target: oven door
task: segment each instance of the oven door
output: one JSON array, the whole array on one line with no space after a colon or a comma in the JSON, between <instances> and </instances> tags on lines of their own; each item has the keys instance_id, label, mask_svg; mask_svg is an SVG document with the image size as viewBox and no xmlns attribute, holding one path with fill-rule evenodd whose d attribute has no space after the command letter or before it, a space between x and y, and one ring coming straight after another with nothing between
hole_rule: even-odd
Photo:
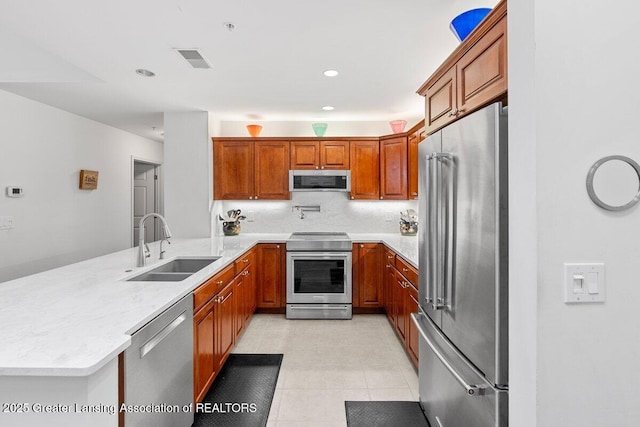
<instances>
[{"instance_id":1,"label":"oven door","mask_svg":"<svg viewBox=\"0 0 640 427\"><path fill-rule=\"evenodd\" d=\"M287 303L305 303L322 304L331 303L352 304L352 281L351 277L352 261L352 252L287 252L287 277L286 281L287 293Z\"/></svg>"}]
</instances>

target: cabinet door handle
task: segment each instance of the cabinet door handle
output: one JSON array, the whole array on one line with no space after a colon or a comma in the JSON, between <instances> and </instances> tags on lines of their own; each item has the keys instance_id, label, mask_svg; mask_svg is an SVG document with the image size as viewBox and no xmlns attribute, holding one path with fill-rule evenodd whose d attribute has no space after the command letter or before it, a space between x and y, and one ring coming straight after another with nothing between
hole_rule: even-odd
<instances>
[{"instance_id":1,"label":"cabinet door handle","mask_svg":"<svg viewBox=\"0 0 640 427\"><path fill-rule=\"evenodd\" d=\"M254 198L251 196L249 196L249 199L251 200Z\"/></svg>"},{"instance_id":2,"label":"cabinet door handle","mask_svg":"<svg viewBox=\"0 0 640 427\"><path fill-rule=\"evenodd\" d=\"M382 196L380 196L380 200L383 200L385 198Z\"/></svg>"},{"instance_id":3,"label":"cabinet door handle","mask_svg":"<svg viewBox=\"0 0 640 427\"><path fill-rule=\"evenodd\" d=\"M321 169L325 169L324 165L323 167L322 165Z\"/></svg>"},{"instance_id":4,"label":"cabinet door handle","mask_svg":"<svg viewBox=\"0 0 640 427\"><path fill-rule=\"evenodd\" d=\"M315 166L316 171L318 169L320 168L317 166Z\"/></svg>"},{"instance_id":5,"label":"cabinet door handle","mask_svg":"<svg viewBox=\"0 0 640 427\"><path fill-rule=\"evenodd\" d=\"M249 275L249 271L244 271L243 274L243 276L248 276Z\"/></svg>"},{"instance_id":6,"label":"cabinet door handle","mask_svg":"<svg viewBox=\"0 0 640 427\"><path fill-rule=\"evenodd\" d=\"M448 117L453 117L458 115L459 111L457 108L454 108L448 115Z\"/></svg>"},{"instance_id":7,"label":"cabinet door handle","mask_svg":"<svg viewBox=\"0 0 640 427\"><path fill-rule=\"evenodd\" d=\"M387 257L388 259L392 259L395 257L392 255L388 255Z\"/></svg>"},{"instance_id":8,"label":"cabinet door handle","mask_svg":"<svg viewBox=\"0 0 640 427\"><path fill-rule=\"evenodd\" d=\"M406 268L402 268L403 273L404 272L408 272L409 270Z\"/></svg>"},{"instance_id":9,"label":"cabinet door handle","mask_svg":"<svg viewBox=\"0 0 640 427\"><path fill-rule=\"evenodd\" d=\"M250 261L248 259L244 259L243 261L244 263L248 263Z\"/></svg>"},{"instance_id":10,"label":"cabinet door handle","mask_svg":"<svg viewBox=\"0 0 640 427\"><path fill-rule=\"evenodd\" d=\"M364 244L362 244L361 243L360 248L364 248Z\"/></svg>"},{"instance_id":11,"label":"cabinet door handle","mask_svg":"<svg viewBox=\"0 0 640 427\"><path fill-rule=\"evenodd\" d=\"M221 280L217 281L218 286L219 285L222 285L223 284L223 280Z\"/></svg>"},{"instance_id":12,"label":"cabinet door handle","mask_svg":"<svg viewBox=\"0 0 640 427\"><path fill-rule=\"evenodd\" d=\"M281 245L276 245L276 249L277 247L279 250L280 246Z\"/></svg>"},{"instance_id":13,"label":"cabinet door handle","mask_svg":"<svg viewBox=\"0 0 640 427\"><path fill-rule=\"evenodd\" d=\"M254 199L257 200L258 198L257 194Z\"/></svg>"},{"instance_id":14,"label":"cabinet door handle","mask_svg":"<svg viewBox=\"0 0 640 427\"><path fill-rule=\"evenodd\" d=\"M353 200L356 198L353 196L351 196L351 199Z\"/></svg>"}]
</instances>

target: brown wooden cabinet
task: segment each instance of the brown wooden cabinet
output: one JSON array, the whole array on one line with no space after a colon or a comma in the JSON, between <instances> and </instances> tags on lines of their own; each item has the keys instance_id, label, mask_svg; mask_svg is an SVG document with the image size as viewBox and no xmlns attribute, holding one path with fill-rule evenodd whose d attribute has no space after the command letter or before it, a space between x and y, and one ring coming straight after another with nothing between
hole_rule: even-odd
<instances>
[{"instance_id":1,"label":"brown wooden cabinet","mask_svg":"<svg viewBox=\"0 0 640 427\"><path fill-rule=\"evenodd\" d=\"M235 309L234 292L234 280L222 287L220 291L210 298L195 311L193 319L194 325L194 398L196 402L201 401L227 357L233 347L235 340L235 328L234 315ZM228 267L197 289L201 296L209 283L214 283L218 287L220 278L226 278ZM198 300L194 291L194 306L198 306Z\"/></svg>"},{"instance_id":2,"label":"brown wooden cabinet","mask_svg":"<svg viewBox=\"0 0 640 427\"><path fill-rule=\"evenodd\" d=\"M257 282L256 286L257 290L257 308L281 308L285 307L285 274L285 244L272 243L270 244L259 244L257 248Z\"/></svg>"},{"instance_id":3,"label":"brown wooden cabinet","mask_svg":"<svg viewBox=\"0 0 640 427\"><path fill-rule=\"evenodd\" d=\"M260 199L277 200L289 199L288 182L289 158L289 141L251 141L214 139L214 157L213 161L214 173L214 200L256 200Z\"/></svg>"},{"instance_id":4,"label":"brown wooden cabinet","mask_svg":"<svg viewBox=\"0 0 640 427\"><path fill-rule=\"evenodd\" d=\"M351 176L351 186L350 199L379 199L380 195L380 178L379 139L373 139L371 140L366 140L350 141L350 148Z\"/></svg>"},{"instance_id":5,"label":"brown wooden cabinet","mask_svg":"<svg viewBox=\"0 0 640 427\"><path fill-rule=\"evenodd\" d=\"M231 351L235 343L235 300L234 283L232 282L223 289L215 299L217 306L215 307L214 314L215 331L214 336L215 354L214 358L215 364L215 371L219 372Z\"/></svg>"},{"instance_id":6,"label":"brown wooden cabinet","mask_svg":"<svg viewBox=\"0 0 640 427\"><path fill-rule=\"evenodd\" d=\"M395 272L394 261L396 256L395 253L385 246L383 252L383 277L384 299L384 305L387 316L390 322L395 325L396 310L395 293L395 289L393 285L395 284Z\"/></svg>"},{"instance_id":7,"label":"brown wooden cabinet","mask_svg":"<svg viewBox=\"0 0 640 427\"><path fill-rule=\"evenodd\" d=\"M380 273L383 265L383 245L378 243L354 243L352 252L353 260L353 273L352 277L353 285L353 308L380 308L384 306L383 287L383 278Z\"/></svg>"},{"instance_id":8,"label":"brown wooden cabinet","mask_svg":"<svg viewBox=\"0 0 640 427\"><path fill-rule=\"evenodd\" d=\"M424 126L424 121L421 121L408 132L408 199L417 199L418 197L419 162L418 153L418 144L426 138L426 132Z\"/></svg>"},{"instance_id":9,"label":"brown wooden cabinet","mask_svg":"<svg viewBox=\"0 0 640 427\"><path fill-rule=\"evenodd\" d=\"M417 327L410 317L410 313L417 313L419 309L418 299L419 300L418 290L412 285L410 284L405 290L405 309L407 313L406 328L406 348L415 365L418 366L419 342L419 333Z\"/></svg>"},{"instance_id":10,"label":"brown wooden cabinet","mask_svg":"<svg viewBox=\"0 0 640 427\"><path fill-rule=\"evenodd\" d=\"M251 141L214 141L213 145L214 147L213 161L214 169L214 199L219 200L232 200L253 199L255 194L254 185L254 143Z\"/></svg>"},{"instance_id":11,"label":"brown wooden cabinet","mask_svg":"<svg viewBox=\"0 0 640 427\"><path fill-rule=\"evenodd\" d=\"M255 310L255 278L256 256L255 249L251 249L201 285L193 292L194 306L194 398L196 402L201 401L227 358L233 347L239 334L244 330L246 323Z\"/></svg>"},{"instance_id":12,"label":"brown wooden cabinet","mask_svg":"<svg viewBox=\"0 0 640 427\"><path fill-rule=\"evenodd\" d=\"M193 318L194 326L194 398L196 402L201 401L212 382L217 372L215 370L215 354L214 345L215 323L215 313L216 301L212 298L203 308L195 313Z\"/></svg>"},{"instance_id":13,"label":"brown wooden cabinet","mask_svg":"<svg viewBox=\"0 0 640 427\"><path fill-rule=\"evenodd\" d=\"M385 246L383 252L384 266L382 270L384 279L384 305L389 321L403 343L409 355L417 367L418 361L418 330L411 318L410 314L418 311L418 271L403 258Z\"/></svg>"},{"instance_id":14,"label":"brown wooden cabinet","mask_svg":"<svg viewBox=\"0 0 640 427\"><path fill-rule=\"evenodd\" d=\"M396 270L395 279L396 304L395 328L403 342L406 342L406 322L408 317L406 309L406 301L405 297L407 282L403 276Z\"/></svg>"},{"instance_id":15,"label":"brown wooden cabinet","mask_svg":"<svg viewBox=\"0 0 640 427\"><path fill-rule=\"evenodd\" d=\"M425 124L427 133L430 134L450 123L492 102L506 97L507 85L507 1L502 0L422 86L418 91L421 95L425 96L426 106Z\"/></svg>"},{"instance_id":16,"label":"brown wooden cabinet","mask_svg":"<svg viewBox=\"0 0 640 427\"><path fill-rule=\"evenodd\" d=\"M290 198L288 177L289 163L289 141L255 141L255 191L254 200L262 199L273 200L285 200Z\"/></svg>"},{"instance_id":17,"label":"brown wooden cabinet","mask_svg":"<svg viewBox=\"0 0 640 427\"><path fill-rule=\"evenodd\" d=\"M382 137L380 140L380 154L379 158L380 166L380 200L403 200L407 199L408 185L408 173L407 169L408 163L408 155L407 134L401 134L403 135Z\"/></svg>"},{"instance_id":18,"label":"brown wooden cabinet","mask_svg":"<svg viewBox=\"0 0 640 427\"><path fill-rule=\"evenodd\" d=\"M291 154L290 169L349 169L350 165L349 159L350 155L348 141L326 141L295 141L291 142Z\"/></svg>"}]
</instances>

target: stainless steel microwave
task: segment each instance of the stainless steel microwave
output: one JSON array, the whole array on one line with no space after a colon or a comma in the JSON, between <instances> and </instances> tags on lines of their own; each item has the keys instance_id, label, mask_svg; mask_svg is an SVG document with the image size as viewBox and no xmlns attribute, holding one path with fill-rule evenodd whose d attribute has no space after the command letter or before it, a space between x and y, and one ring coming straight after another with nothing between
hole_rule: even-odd
<instances>
[{"instance_id":1,"label":"stainless steel microwave","mask_svg":"<svg viewBox=\"0 0 640 427\"><path fill-rule=\"evenodd\" d=\"M289 191L305 191L309 192L318 191L340 191L347 192L351 191L351 175L350 170L289 170Z\"/></svg>"}]
</instances>

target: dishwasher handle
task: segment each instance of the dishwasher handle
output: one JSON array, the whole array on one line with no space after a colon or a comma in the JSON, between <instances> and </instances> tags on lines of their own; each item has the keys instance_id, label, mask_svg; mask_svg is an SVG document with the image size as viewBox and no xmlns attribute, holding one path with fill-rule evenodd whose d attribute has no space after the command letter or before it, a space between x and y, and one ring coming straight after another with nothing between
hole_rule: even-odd
<instances>
[{"instance_id":1,"label":"dishwasher handle","mask_svg":"<svg viewBox=\"0 0 640 427\"><path fill-rule=\"evenodd\" d=\"M140 358L142 359L177 328L180 324L186 320L187 316L185 310L177 317L170 323L162 329L141 346L140 347Z\"/></svg>"}]
</instances>

